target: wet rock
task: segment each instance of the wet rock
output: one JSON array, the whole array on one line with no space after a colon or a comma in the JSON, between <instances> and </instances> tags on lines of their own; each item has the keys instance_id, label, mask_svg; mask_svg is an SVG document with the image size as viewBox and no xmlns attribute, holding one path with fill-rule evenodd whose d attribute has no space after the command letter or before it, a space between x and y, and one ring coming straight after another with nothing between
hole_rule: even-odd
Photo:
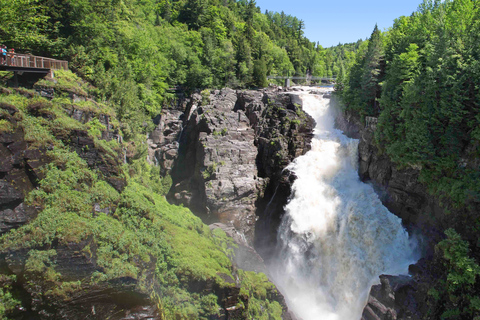
<instances>
[{"instance_id":1,"label":"wet rock","mask_svg":"<svg viewBox=\"0 0 480 320\"><path fill-rule=\"evenodd\" d=\"M362 320L407 320L405 319L418 320L423 319L422 315L419 311L418 301L422 299L418 297L415 280L411 277L407 276L395 276L381 275L380 280L381 284L372 287L367 304L362 315Z\"/></svg>"}]
</instances>

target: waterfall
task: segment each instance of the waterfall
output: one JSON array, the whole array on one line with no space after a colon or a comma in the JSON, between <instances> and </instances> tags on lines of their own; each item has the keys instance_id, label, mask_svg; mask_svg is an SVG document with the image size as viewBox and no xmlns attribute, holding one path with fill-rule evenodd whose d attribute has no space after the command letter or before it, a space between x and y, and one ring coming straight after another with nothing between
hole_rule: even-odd
<instances>
[{"instance_id":1,"label":"waterfall","mask_svg":"<svg viewBox=\"0 0 480 320\"><path fill-rule=\"evenodd\" d=\"M334 119L329 100L320 95L300 94L303 109L314 118L317 124L312 142L312 149L303 156L296 159L288 168L296 174L297 178L292 187L292 196L285 208L285 213L278 231L279 248L269 267L275 281L285 295L290 308L300 320L359 320L368 298L370 287L377 282L380 274L396 274L407 273L408 265L414 262L409 236L402 226L401 221L384 207L371 186L360 181L357 173L358 155L358 140L347 138L341 131L334 128Z\"/></svg>"}]
</instances>

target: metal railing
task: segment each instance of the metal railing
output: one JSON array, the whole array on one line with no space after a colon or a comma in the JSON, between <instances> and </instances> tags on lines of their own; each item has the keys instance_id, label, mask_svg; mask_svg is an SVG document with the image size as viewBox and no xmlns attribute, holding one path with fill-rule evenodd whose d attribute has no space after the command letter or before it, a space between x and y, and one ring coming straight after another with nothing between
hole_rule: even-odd
<instances>
[{"instance_id":1,"label":"metal railing","mask_svg":"<svg viewBox=\"0 0 480 320\"><path fill-rule=\"evenodd\" d=\"M34 68L38 68L47 69L60 70L58 69L68 70L68 61L59 60L43 57L24 54L16 54L7 53L6 60L3 64L11 67Z\"/></svg>"},{"instance_id":2,"label":"metal railing","mask_svg":"<svg viewBox=\"0 0 480 320\"><path fill-rule=\"evenodd\" d=\"M267 79L284 79L303 80L314 80L312 81L319 80L327 80L332 81L336 79L336 77L325 77L307 76L267 76Z\"/></svg>"}]
</instances>

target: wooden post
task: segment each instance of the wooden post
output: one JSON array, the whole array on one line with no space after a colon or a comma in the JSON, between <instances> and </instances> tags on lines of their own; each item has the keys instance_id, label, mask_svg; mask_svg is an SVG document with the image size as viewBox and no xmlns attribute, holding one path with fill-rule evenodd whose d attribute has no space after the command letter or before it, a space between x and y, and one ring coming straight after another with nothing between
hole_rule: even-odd
<instances>
[{"instance_id":1,"label":"wooden post","mask_svg":"<svg viewBox=\"0 0 480 320\"><path fill-rule=\"evenodd\" d=\"M19 84L18 86L18 76L17 71L14 71L14 87L17 88L18 88Z\"/></svg>"}]
</instances>

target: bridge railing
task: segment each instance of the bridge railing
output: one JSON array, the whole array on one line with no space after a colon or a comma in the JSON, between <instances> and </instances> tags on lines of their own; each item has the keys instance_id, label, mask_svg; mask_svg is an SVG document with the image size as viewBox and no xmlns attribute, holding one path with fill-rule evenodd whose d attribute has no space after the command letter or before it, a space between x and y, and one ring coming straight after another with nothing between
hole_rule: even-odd
<instances>
[{"instance_id":1,"label":"bridge railing","mask_svg":"<svg viewBox=\"0 0 480 320\"><path fill-rule=\"evenodd\" d=\"M49 58L43 57L24 54L15 54L7 53L6 65L11 66L27 68L40 68L47 69L60 70L58 69L68 70L68 61L60 60Z\"/></svg>"},{"instance_id":2,"label":"bridge railing","mask_svg":"<svg viewBox=\"0 0 480 320\"><path fill-rule=\"evenodd\" d=\"M272 76L267 76L267 79L283 79L302 80L313 80L311 81L326 80L333 81L337 78L335 77L325 77L307 76L276 76L270 75Z\"/></svg>"}]
</instances>

